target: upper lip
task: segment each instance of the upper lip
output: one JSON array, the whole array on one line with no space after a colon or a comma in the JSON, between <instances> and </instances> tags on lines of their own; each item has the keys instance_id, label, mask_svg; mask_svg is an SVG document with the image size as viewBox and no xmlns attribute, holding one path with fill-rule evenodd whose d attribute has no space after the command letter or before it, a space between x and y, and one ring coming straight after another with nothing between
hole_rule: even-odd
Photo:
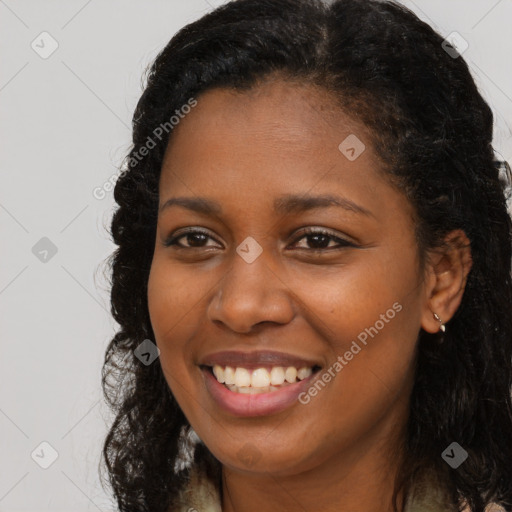
<instances>
[{"instance_id":1,"label":"upper lip","mask_svg":"<svg viewBox=\"0 0 512 512\"><path fill-rule=\"evenodd\" d=\"M299 356L282 352L272 351L220 351L205 356L201 358L198 364L204 366L212 366L217 365L221 366L240 367L253 369L268 366L293 366L297 368L321 366L319 362Z\"/></svg>"}]
</instances>

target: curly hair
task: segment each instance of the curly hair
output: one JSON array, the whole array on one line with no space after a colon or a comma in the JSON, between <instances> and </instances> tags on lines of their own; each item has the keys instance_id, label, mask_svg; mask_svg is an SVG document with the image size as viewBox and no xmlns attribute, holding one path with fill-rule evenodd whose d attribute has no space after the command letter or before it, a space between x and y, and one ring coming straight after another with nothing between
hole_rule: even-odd
<instances>
[{"instance_id":1,"label":"curly hair","mask_svg":"<svg viewBox=\"0 0 512 512\"><path fill-rule=\"evenodd\" d=\"M341 109L369 127L384 171L414 206L417 244L424 264L427 250L442 246L446 233L461 228L470 240L473 263L462 300L445 333L429 334L421 328L418 337L418 356L403 455L392 498L396 512L398 492L408 496L415 482L428 470L440 476L457 508L468 506L472 512L482 512L491 501L512 511L512 485L510 471L512 456L512 344L511 219L507 210L511 168L496 158L492 144L493 114L479 92L463 57L446 53L441 36L408 9L391 1L365 0L338 0L328 4L320 0L233 0L181 29L155 59L147 75L147 83L133 115L133 142L113 194L117 205L110 228L116 249L108 261L111 268L111 312L120 327L109 344L103 368L102 388L115 417L103 447L104 462L120 511L167 511L187 479L189 469L175 471L181 429L189 424L166 383L159 360L146 367L133 354L144 339L155 340L148 311L147 285L155 240L158 205L158 184L165 150L172 131L154 138L154 130L190 99L216 86L242 90L254 87L274 73L287 80L320 86L331 92ZM221 465L203 445L195 453L194 464L200 465L218 486ZM454 471L442 460L441 453L454 439L469 453L467 460ZM151 137L155 146L149 151L139 152Z\"/></svg>"}]
</instances>

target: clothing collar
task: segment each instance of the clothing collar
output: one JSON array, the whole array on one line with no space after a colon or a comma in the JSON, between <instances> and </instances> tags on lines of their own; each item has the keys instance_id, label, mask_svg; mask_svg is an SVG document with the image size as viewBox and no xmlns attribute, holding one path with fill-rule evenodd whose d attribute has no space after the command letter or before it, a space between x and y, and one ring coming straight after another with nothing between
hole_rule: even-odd
<instances>
[{"instance_id":1,"label":"clothing collar","mask_svg":"<svg viewBox=\"0 0 512 512\"><path fill-rule=\"evenodd\" d=\"M190 477L188 485L180 492L178 501L172 512L222 512L220 495L214 484L203 475L193 468L190 473ZM431 484L423 484L416 487L412 498L404 512L456 512L457 509L452 505L450 505L446 495L438 488ZM497 508L493 508L490 510L498 512L503 509ZM469 509L464 509L465 512Z\"/></svg>"}]
</instances>

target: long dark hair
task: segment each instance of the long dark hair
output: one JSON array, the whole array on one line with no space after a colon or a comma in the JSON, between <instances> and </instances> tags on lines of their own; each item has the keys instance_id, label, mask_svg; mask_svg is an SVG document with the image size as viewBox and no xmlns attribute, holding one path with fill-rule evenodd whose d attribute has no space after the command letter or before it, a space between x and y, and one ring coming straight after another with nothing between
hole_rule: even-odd
<instances>
[{"instance_id":1,"label":"long dark hair","mask_svg":"<svg viewBox=\"0 0 512 512\"><path fill-rule=\"evenodd\" d=\"M118 247L109 260L112 272L111 311L120 327L107 349L103 371L103 391L116 416L103 447L105 463L120 511L167 511L188 477L188 470L174 472L180 431L187 421L169 389L158 360L146 367L133 353L144 339L154 340L148 311L147 284L155 240L158 202L158 182L164 154L172 129L154 132L193 97L200 101L200 93L214 87L249 88L275 72L284 79L319 85L332 92L343 110L368 125L385 172L400 188L415 208L417 242L422 258L452 230L461 228L470 239L473 263L461 303L446 332L433 335L419 330L419 353L401 466L395 485L394 504L399 490L407 497L420 475L430 470L442 478L454 503L481 512L492 501L512 510L511 462L512 458L512 328L511 221L507 209L510 168L497 162L492 145L493 115L480 94L462 57L446 50L442 37L405 7L389 1L363 0L337 0L329 5L319 0L234 0L181 29L151 64L145 88L133 116L133 145L115 187L114 198L118 205L111 224L112 239ZM195 460L218 485L220 465L203 445L196 452ZM440 454L455 440L470 454L456 470L448 466ZM142 153L150 137L155 147Z\"/></svg>"}]
</instances>

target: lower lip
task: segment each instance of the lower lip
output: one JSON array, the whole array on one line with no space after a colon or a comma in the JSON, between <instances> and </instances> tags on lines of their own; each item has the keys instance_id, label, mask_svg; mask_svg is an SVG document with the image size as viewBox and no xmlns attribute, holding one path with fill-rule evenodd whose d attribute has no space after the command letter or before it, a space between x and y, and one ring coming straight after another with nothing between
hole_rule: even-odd
<instances>
[{"instance_id":1,"label":"lower lip","mask_svg":"<svg viewBox=\"0 0 512 512\"><path fill-rule=\"evenodd\" d=\"M316 373L301 381L285 386L278 390L266 393L248 394L239 393L231 391L223 384L219 383L210 371L206 369L202 369L205 380L206 387L212 397L219 406L226 411L236 416L243 417L261 416L273 414L283 411L299 400L299 395L307 389L310 385L311 379L315 377Z\"/></svg>"}]
</instances>

